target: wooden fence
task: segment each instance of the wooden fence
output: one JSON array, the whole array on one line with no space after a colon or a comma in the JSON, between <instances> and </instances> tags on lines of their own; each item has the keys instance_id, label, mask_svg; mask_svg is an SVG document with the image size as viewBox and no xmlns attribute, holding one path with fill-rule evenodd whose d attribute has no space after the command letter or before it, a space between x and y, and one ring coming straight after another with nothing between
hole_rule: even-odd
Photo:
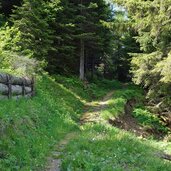
<instances>
[{"instance_id":1,"label":"wooden fence","mask_svg":"<svg viewBox=\"0 0 171 171\"><path fill-rule=\"evenodd\" d=\"M29 79L31 78L21 77L16 77L8 74L0 73L0 99L12 99L10 98L18 99L22 97L31 97L35 95L35 87L34 78Z\"/></svg>"}]
</instances>

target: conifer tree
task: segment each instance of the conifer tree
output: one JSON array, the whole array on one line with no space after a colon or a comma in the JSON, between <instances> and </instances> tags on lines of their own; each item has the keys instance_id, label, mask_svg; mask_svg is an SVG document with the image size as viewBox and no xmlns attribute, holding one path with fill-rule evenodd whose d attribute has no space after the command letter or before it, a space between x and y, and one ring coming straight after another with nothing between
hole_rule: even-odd
<instances>
[{"instance_id":1,"label":"conifer tree","mask_svg":"<svg viewBox=\"0 0 171 171\"><path fill-rule=\"evenodd\" d=\"M58 10L56 14L56 19L54 24L51 25L56 29L55 33L56 37L53 47L57 50L50 53L50 54L48 70L52 71L63 72L68 73L69 72L78 74L79 68L81 73L80 78L84 80L84 72L88 70L94 71L94 66L96 62L98 66L100 60L105 52L105 50L110 49L107 42L111 39L109 29L104 27L101 21L103 20L107 21L110 17L110 12L109 7L103 0L95 1L82 1L78 0L70 1L66 0L62 0L58 5ZM92 65L91 69L87 66L90 64Z\"/></svg>"},{"instance_id":2,"label":"conifer tree","mask_svg":"<svg viewBox=\"0 0 171 171\"><path fill-rule=\"evenodd\" d=\"M21 37L20 42L17 42L17 46L20 46L22 51L24 55L28 55L37 59L42 60L47 58L48 51L51 49L51 45L53 42L53 29L49 28L48 17L48 2L40 0L23 0L23 2L22 6L17 7L14 14L12 16L12 22L14 23L14 27L18 28L21 34Z\"/></svg>"},{"instance_id":3,"label":"conifer tree","mask_svg":"<svg viewBox=\"0 0 171 171\"><path fill-rule=\"evenodd\" d=\"M143 85L148 91L148 97L153 104L159 104L156 106L160 106L160 110L168 108L171 110L170 107L171 96L170 91L171 81L169 75L171 75L171 67L170 63L171 55L170 56L171 51L171 47L170 43L171 37L171 24L170 19L171 7L170 9L171 4L170 0L164 0L166 1L161 0L147 1L142 0L138 1L121 0L121 1L118 0L118 3L124 5L131 17L133 22L133 26L138 33L137 40L140 44L142 52L143 53L133 54L132 67L132 72L134 76L133 80L135 83Z\"/></svg>"}]
</instances>

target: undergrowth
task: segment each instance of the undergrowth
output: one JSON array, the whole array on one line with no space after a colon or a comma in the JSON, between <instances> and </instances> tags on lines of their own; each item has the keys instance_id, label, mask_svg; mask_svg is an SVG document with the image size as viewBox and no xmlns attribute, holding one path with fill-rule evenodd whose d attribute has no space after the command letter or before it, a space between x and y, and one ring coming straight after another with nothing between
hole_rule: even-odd
<instances>
[{"instance_id":1,"label":"undergrowth","mask_svg":"<svg viewBox=\"0 0 171 171\"><path fill-rule=\"evenodd\" d=\"M164 122L160 120L160 118L156 115L147 110L146 108L137 106L137 107L134 108L133 115L142 126L147 130L153 130L151 131L155 130L155 132L162 133L168 133L169 129L170 128L167 128L165 123Z\"/></svg>"},{"instance_id":2,"label":"undergrowth","mask_svg":"<svg viewBox=\"0 0 171 171\"><path fill-rule=\"evenodd\" d=\"M117 89L121 87L121 83L119 81L113 80L108 80L104 79L100 80L95 80L91 82L81 82L75 77L74 76L69 78L64 77L60 76L54 76L55 80L60 83L68 89L75 93L77 95L81 98L87 101L91 101L96 99L96 100L101 98L101 97L105 96L106 92L108 92L112 90Z\"/></svg>"},{"instance_id":3,"label":"undergrowth","mask_svg":"<svg viewBox=\"0 0 171 171\"><path fill-rule=\"evenodd\" d=\"M144 100L143 90L136 86L131 84L129 84L122 89L120 88L115 90L115 92L113 96L108 102L108 104L105 109L101 111L101 115L104 119L109 120L107 119L115 118L117 117L125 114L125 105L127 101L133 99L135 100L135 104L133 107L132 115L137 121L142 127L143 125L144 130L147 130L161 134L167 134L169 131L164 122L162 122L158 116L156 114L152 113L145 107L144 102L145 98Z\"/></svg>"}]
</instances>

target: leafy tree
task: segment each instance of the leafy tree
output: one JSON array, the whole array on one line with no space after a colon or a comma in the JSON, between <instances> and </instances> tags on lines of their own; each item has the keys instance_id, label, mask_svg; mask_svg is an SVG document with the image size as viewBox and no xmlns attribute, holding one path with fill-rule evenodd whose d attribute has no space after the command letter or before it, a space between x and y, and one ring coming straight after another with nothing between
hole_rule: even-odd
<instances>
[{"instance_id":1,"label":"leafy tree","mask_svg":"<svg viewBox=\"0 0 171 171\"><path fill-rule=\"evenodd\" d=\"M20 46L17 46L17 42L19 42L21 37L20 37L21 35L18 29L14 27L4 26L0 28L0 71L14 74L19 75L33 75L37 69L38 65L37 61L33 59L31 59L27 56L22 54L23 53L19 53L20 49Z\"/></svg>"}]
</instances>

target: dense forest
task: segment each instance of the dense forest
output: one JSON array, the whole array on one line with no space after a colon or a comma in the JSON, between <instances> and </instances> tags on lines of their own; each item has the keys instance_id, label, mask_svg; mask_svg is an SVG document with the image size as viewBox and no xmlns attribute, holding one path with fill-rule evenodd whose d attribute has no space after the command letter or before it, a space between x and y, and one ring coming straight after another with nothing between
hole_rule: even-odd
<instances>
[{"instance_id":1,"label":"dense forest","mask_svg":"<svg viewBox=\"0 0 171 171\"><path fill-rule=\"evenodd\" d=\"M144 112L150 119L154 119L154 125L162 124L161 129L166 133L166 128L171 128L171 56L171 0L62 0L0 0L0 73L6 73L22 77L36 77L38 84L38 97L36 103L40 101L36 108L46 102L41 93L46 94L46 98L49 99L47 110L51 112L52 108L61 108L61 114L65 113L64 108L71 104L66 113L74 113L73 116L66 117L77 118L77 112L81 112L82 101L80 102L73 94L79 94L80 98L90 101L90 98L101 98L111 89L119 84L121 90L128 86L128 91L124 92L119 90L119 94L124 102L133 98L143 109L137 109L134 111L138 113L142 121ZM22 158L20 155L20 162L13 158L6 161L3 159L9 149L5 140L0 141L0 145L3 144L4 151L0 152L0 158L4 160L2 163L4 168L9 166L14 170L22 169L29 170L28 163L22 163ZM62 102L59 106L54 103L61 101L54 96L50 97L55 91L54 85L60 89L59 97L63 96L66 102ZM48 125L45 121L48 117L38 121L33 117L33 122L39 125L43 124ZM70 101L65 97L69 88L74 92L69 95L73 102ZM69 170L66 166L70 160L69 154L63 165L64 170ZM66 88L64 89L59 85L53 84L53 79L62 84ZM51 92L47 92L48 81L53 88ZM41 165L35 158L34 165L36 169ZM7 121L1 122L1 120L4 116L0 114L0 126L1 126ZM10 140L13 139L13 134L10 134L11 127L9 127ZM13 102L11 102L11 111L15 109ZM167 170L166 166L158 167L162 169ZM46 77L44 81L40 81L41 77ZM66 120L63 126L68 127L65 124L70 122ZM94 170L87 167L82 170ZM21 102L26 107L28 102ZM14 120L7 119L9 124ZM17 152L11 151L14 155L16 157ZM34 99L30 104L34 107ZM37 152L32 156L41 155ZM7 109L3 105L2 111ZM27 156L25 160L32 160ZM118 109L117 113L123 111ZM92 128L97 131L99 128ZM71 170L76 166L72 165ZM130 167L130 170L137 170ZM79 90L74 90L75 86ZM74 106L78 104L78 109ZM11 165L16 165L13 169ZM51 117L50 123L53 122ZM90 129L86 127L86 131ZM154 170L159 168L151 168ZM49 77L54 77L50 80ZM104 88L106 84L108 87ZM48 140L43 143L46 144ZM117 94L114 98L117 98ZM2 131L0 130L0 136Z\"/></svg>"},{"instance_id":2,"label":"dense forest","mask_svg":"<svg viewBox=\"0 0 171 171\"><path fill-rule=\"evenodd\" d=\"M94 78L99 78L118 79L121 81L130 81L132 76L134 82L144 87L151 105L158 107L166 112L170 111L170 55L170 1L162 1L158 0L152 1L117 1L108 3L102 0L96 1L69 1L65 0L57 1L33 1L26 0L8 1L2 0L1 5L1 27L0 36L1 42L0 46L1 58L1 69L8 72L15 72L18 74L29 74L34 72L38 72L43 69L52 74L75 75L80 75L80 79L85 79L90 80Z\"/></svg>"},{"instance_id":3,"label":"dense forest","mask_svg":"<svg viewBox=\"0 0 171 171\"><path fill-rule=\"evenodd\" d=\"M126 12L122 10L115 10L115 5L108 4L102 0L97 2L93 1L42 1L2 1L1 9L3 21L1 24L1 29L2 49L7 53L14 52L15 56L20 60L20 56L22 61L26 58L26 61L32 63L31 59L36 60L40 67L44 67L49 72L53 74L59 73L67 75L74 74L78 75L80 72L80 79L90 79L94 77L117 78L124 80L130 79L128 75L130 57L127 52L139 52L139 45L132 37L136 34L129 24L129 21L126 17ZM23 72L27 72L36 66L29 64L31 66ZM4 39L4 35L7 37ZM12 37L12 43L10 40ZM13 67L17 69L14 65Z\"/></svg>"}]
</instances>

